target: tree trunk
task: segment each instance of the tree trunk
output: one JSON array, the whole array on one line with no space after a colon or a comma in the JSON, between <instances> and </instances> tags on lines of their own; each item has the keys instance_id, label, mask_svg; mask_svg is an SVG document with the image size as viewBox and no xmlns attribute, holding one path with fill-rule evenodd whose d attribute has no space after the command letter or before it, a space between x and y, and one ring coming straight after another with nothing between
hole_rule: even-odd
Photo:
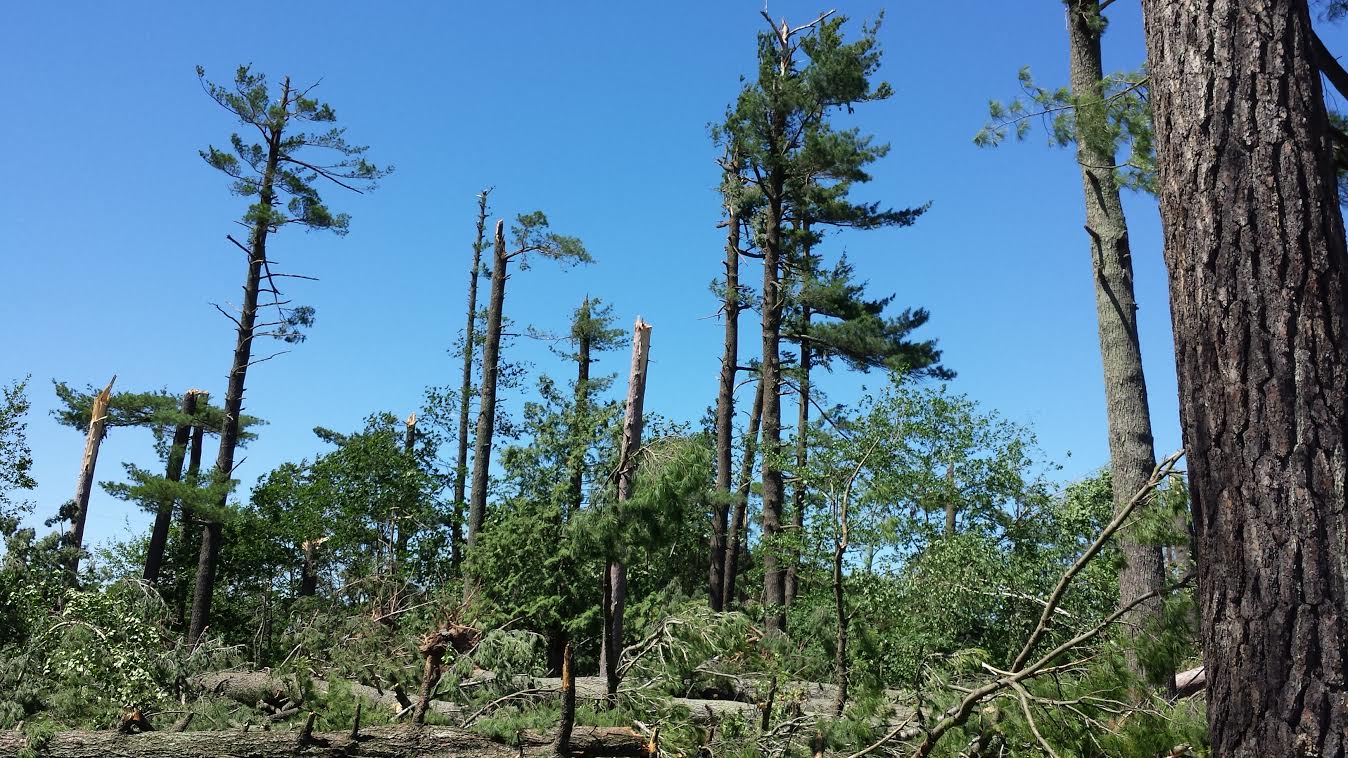
<instances>
[{"instance_id":1,"label":"tree trunk","mask_svg":"<svg viewBox=\"0 0 1348 758\"><path fill-rule=\"evenodd\" d=\"M1348 459L1343 430L1348 423L1348 261L1320 77L1313 63L1312 27L1306 0L1180 2L1143 0L1152 96L1157 131L1158 183L1171 295L1182 423L1189 460L1211 746L1213 756L1344 755L1348 721L1346 574L1344 506Z\"/></svg>"},{"instance_id":2,"label":"tree trunk","mask_svg":"<svg viewBox=\"0 0 1348 758\"><path fill-rule=\"evenodd\" d=\"M578 335L577 346L576 416L578 421L583 420L587 414L590 390L590 368L592 361L592 337L588 329L582 329ZM585 447L572 451L575 458L571 463L570 492L569 512L561 515L564 522L580 511L583 504L584 490ZM591 314L591 301L587 296L577 318L588 322Z\"/></svg>"},{"instance_id":3,"label":"tree trunk","mask_svg":"<svg viewBox=\"0 0 1348 758\"><path fill-rule=\"evenodd\" d=\"M498 365L508 260L504 236L504 221L498 221L495 230L493 261L490 296L483 356L479 406L473 461L471 498L470 502L467 545L473 547L485 520L487 488L495 420ZM471 583L466 583L465 588L471 588Z\"/></svg>"},{"instance_id":4,"label":"tree trunk","mask_svg":"<svg viewBox=\"0 0 1348 758\"><path fill-rule=\"evenodd\" d=\"M944 537L949 538L955 537L957 530L957 519L959 499L958 500L955 478L955 467L953 461L947 465L946 477L948 490L945 505L945 526Z\"/></svg>"},{"instance_id":5,"label":"tree trunk","mask_svg":"<svg viewBox=\"0 0 1348 758\"><path fill-rule=\"evenodd\" d=\"M208 624L220 546L221 527L218 520L226 509L230 487L223 486L232 479L235 454L239 438L246 375L250 362L263 269L267 261L266 244L270 229L265 218L254 223L249 246L249 264L236 336L236 345L229 375L224 405L224 421L214 475L221 492L215 505L217 512L208 515L202 538L188 639L193 644ZM258 205L269 207L275 204L274 181L281 151L282 125L278 124L271 128L268 138L268 155L259 191ZM282 83L282 97L277 107L284 111L289 104L290 84L288 76Z\"/></svg>"},{"instance_id":6,"label":"tree trunk","mask_svg":"<svg viewBox=\"0 0 1348 758\"><path fill-rule=\"evenodd\" d=\"M188 644L195 644L207 628L215 581L215 571L220 551L222 525L218 520L209 520L204 525L202 532L188 635Z\"/></svg>"},{"instance_id":7,"label":"tree trunk","mask_svg":"<svg viewBox=\"0 0 1348 758\"><path fill-rule=\"evenodd\" d=\"M781 191L769 194L764 247L764 281L762 293L762 345L761 384L763 388L761 423L762 472L762 527L763 539L761 550L764 572L764 586L763 599L766 626L770 630L785 631L785 579L782 562L779 556L784 498L784 485L781 467L780 336L782 302L779 294L782 206ZM775 186L785 186L783 177Z\"/></svg>"},{"instance_id":8,"label":"tree trunk","mask_svg":"<svg viewBox=\"0 0 1348 758\"><path fill-rule=\"evenodd\" d=\"M849 680L847 653L848 635L843 568L845 553L847 547L846 526L845 519L842 525L843 535L835 544L833 559L833 590L835 602L836 639L835 652L835 671L837 690L834 703L833 716L841 717L846 703Z\"/></svg>"},{"instance_id":9,"label":"tree trunk","mask_svg":"<svg viewBox=\"0 0 1348 758\"><path fill-rule=\"evenodd\" d=\"M808 462L807 437L809 421L809 404L811 385L812 354L808 339L801 339L799 346L799 373L797 434L795 456L796 479L793 489L793 505L791 515L791 540L793 544L785 579L785 601L788 606L793 603L798 591L797 583L800 560L799 545L804 536L805 511L807 506L806 491L803 473ZM809 307L804 305L801 312L802 334L808 335L812 313ZM808 225L804 228L808 234Z\"/></svg>"},{"instance_id":10,"label":"tree trunk","mask_svg":"<svg viewBox=\"0 0 1348 758\"><path fill-rule=\"evenodd\" d=\"M562 701L558 732L556 737L554 750L556 755L563 756L568 755L575 716L576 694L572 646L568 642L564 647L561 666L561 680Z\"/></svg>"},{"instance_id":11,"label":"tree trunk","mask_svg":"<svg viewBox=\"0 0 1348 758\"><path fill-rule=\"evenodd\" d=\"M463 364L459 400L458 435L453 493L456 512L451 527L451 565L456 569L460 566L461 558L462 526L465 504L465 488L467 473L468 430L472 384L472 367L475 350L475 330L477 318L477 290L481 272L481 253L484 248L487 201L491 189L487 188L478 195L479 207L470 273L467 314L464 335Z\"/></svg>"},{"instance_id":12,"label":"tree trunk","mask_svg":"<svg viewBox=\"0 0 1348 758\"><path fill-rule=\"evenodd\" d=\"M117 731L59 732L34 752L38 756L49 758L179 758L183 756L212 756L216 758L507 758L555 756L556 736L533 731L522 732L516 747L461 728L435 726L378 726L360 729L354 738L350 730L307 735L295 730L201 731L151 731L139 734L123 734ZM633 730L619 727L577 727L569 737L566 756L654 756L649 740ZM0 755L20 755L27 745L23 732L0 730Z\"/></svg>"},{"instance_id":13,"label":"tree trunk","mask_svg":"<svg viewBox=\"0 0 1348 758\"><path fill-rule=\"evenodd\" d=\"M416 501L409 502L395 523L396 539L391 564L390 579L396 583L398 571L404 564L409 542L416 527L416 522L410 515L415 509ZM417 419L415 413L411 413L405 423L404 451L409 463L415 465L415 446L417 438Z\"/></svg>"},{"instance_id":14,"label":"tree trunk","mask_svg":"<svg viewBox=\"0 0 1348 758\"><path fill-rule=\"evenodd\" d=\"M67 537L68 556L66 566L68 586L75 587L78 583L78 571L83 549L83 538L99 449L105 433L107 412L112 387L116 378L115 374L105 389L95 396L91 410L91 417L80 469L75 496L72 502L73 510L70 515L70 525Z\"/></svg>"},{"instance_id":15,"label":"tree trunk","mask_svg":"<svg viewBox=\"0 0 1348 758\"><path fill-rule=\"evenodd\" d=\"M644 399L649 353L651 326L638 317L635 324L629 384L623 426L617 480L617 508L632 496L637 464L637 453L641 447ZM601 643L601 676L606 679L609 702L614 704L620 679L618 668L624 633L624 617L627 588L627 566L619 559L611 559L607 566L608 611L605 630Z\"/></svg>"},{"instance_id":16,"label":"tree trunk","mask_svg":"<svg viewBox=\"0 0 1348 758\"><path fill-rule=\"evenodd\" d=\"M1114 174L1115 152L1111 137L1104 135L1106 116L1102 90L1101 23L1099 0L1070 0L1067 7L1070 48L1070 77L1073 96L1077 99L1076 126L1077 159L1080 164L1085 203L1086 229L1089 236L1104 382L1115 508L1121 508L1146 484L1156 465L1147 394L1138 335L1130 245L1119 190ZM1165 577L1160 545L1146 545L1124 532L1119 542L1125 561L1119 572L1119 605L1123 606L1163 588ZM1144 633L1160 622L1162 601L1158 598L1140 605L1123 617L1125 628ZM1133 647L1126 648L1130 667L1137 673L1142 673ZM1157 680L1169 679L1174 672L1148 671Z\"/></svg>"},{"instance_id":17,"label":"tree trunk","mask_svg":"<svg viewBox=\"0 0 1348 758\"><path fill-rule=\"evenodd\" d=\"M173 515L175 500L167 496L159 504L147 550L142 580L151 585L158 584ZM198 391L192 388L183 395L181 410L187 420L176 425L168 457L165 479L174 483L180 482L192 427L190 421L196 412Z\"/></svg>"},{"instance_id":18,"label":"tree trunk","mask_svg":"<svg viewBox=\"0 0 1348 758\"><path fill-rule=\"evenodd\" d=\"M740 308L739 275L740 217L736 203L728 198L726 203L727 215L727 234L725 266L725 291L723 304L725 329L722 363L719 381L715 423L716 445L716 488L724 499L713 504L709 570L709 602L712 611L721 612L730 598L725 595L727 556L727 523L734 490L732 462L735 379L738 367L738 320ZM738 162L732 154L726 173L726 182L738 177Z\"/></svg>"},{"instance_id":19,"label":"tree trunk","mask_svg":"<svg viewBox=\"0 0 1348 758\"><path fill-rule=\"evenodd\" d=\"M739 556L745 539L743 535L747 521L747 502L750 494L762 407L763 386L760 378L750 412L750 419L745 438L745 447L741 463L740 482L736 495L735 505L729 528L727 553L725 557L723 601L727 605L735 599Z\"/></svg>"},{"instance_id":20,"label":"tree trunk","mask_svg":"<svg viewBox=\"0 0 1348 758\"><path fill-rule=\"evenodd\" d=\"M199 549L198 541L194 537L197 533L193 511L189 503L185 501L181 507L179 517L180 531L174 559L176 573L173 594L176 613L175 620L180 627L187 624L187 597L192 583L188 580L188 572L192 569L191 561ZM198 480L203 456L202 447L204 440L205 430L202 425L197 424L192 427L190 452L188 458L187 480L195 485ZM201 391L198 395L198 403L206 402L208 394Z\"/></svg>"}]
</instances>

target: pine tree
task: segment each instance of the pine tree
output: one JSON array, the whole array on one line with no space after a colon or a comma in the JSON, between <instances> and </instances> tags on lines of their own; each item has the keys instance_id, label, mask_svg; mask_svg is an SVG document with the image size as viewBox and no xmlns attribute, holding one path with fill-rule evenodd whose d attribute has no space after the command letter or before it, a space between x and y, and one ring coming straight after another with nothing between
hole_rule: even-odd
<instances>
[{"instance_id":1,"label":"pine tree","mask_svg":"<svg viewBox=\"0 0 1348 758\"><path fill-rule=\"evenodd\" d=\"M847 196L852 183L866 181L865 167L888 151L855 128L835 130L828 121L833 112L890 97L893 89L886 83L871 83L880 62L875 25L862 27L860 40L846 44L841 34L845 19L827 14L794 29L784 21L775 23L764 13L773 31L759 35L758 77L744 86L725 127L742 153L746 179L763 198L754 224L764 268L761 311L763 403L761 429L762 465L764 596L769 628L785 630L786 570L779 554L783 525L784 486L781 435L781 347L784 307L788 301L782 278L792 254L791 226L806 221L861 227L911 223L923 209L881 210L878 203L856 203Z\"/></svg>"},{"instance_id":2,"label":"pine tree","mask_svg":"<svg viewBox=\"0 0 1348 758\"><path fill-rule=\"evenodd\" d=\"M309 96L316 84L305 88L293 87L289 77L284 77L275 98L265 76L241 65L230 87L209 82L200 66L196 71L206 93L251 133L256 130L263 142L251 143L237 133L230 136L231 153L212 146L200 154L209 165L232 178L232 193L253 199L240 221L250 230L246 244L227 237L248 259L241 306L236 316L216 306L238 328L224 403L225 417L213 476L218 485L232 481L247 372L253 362L253 341L259 337L273 337L291 344L304 340L303 328L313 325L314 309L284 300L277 279L292 275L273 272L267 246L270 236L287 225L346 234L350 216L330 211L320 195L319 186L326 182L357 193L373 188L392 168L380 168L364 159L366 148L347 143L343 128L333 127L323 131L305 131L308 124L333 124L337 119L332 107ZM195 642L208 624L228 488L222 486L215 513L206 514L188 640ZM272 321L258 322L259 309L271 307L276 317ZM271 301L258 303L265 294ZM331 157L310 157L311 153Z\"/></svg>"}]
</instances>

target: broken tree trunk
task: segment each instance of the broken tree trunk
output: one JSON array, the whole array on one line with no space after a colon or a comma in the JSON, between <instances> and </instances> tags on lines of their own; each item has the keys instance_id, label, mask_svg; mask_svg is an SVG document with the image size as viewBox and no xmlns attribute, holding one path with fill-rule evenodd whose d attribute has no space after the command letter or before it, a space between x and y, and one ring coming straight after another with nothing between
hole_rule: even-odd
<instances>
[{"instance_id":1,"label":"broken tree trunk","mask_svg":"<svg viewBox=\"0 0 1348 758\"><path fill-rule=\"evenodd\" d=\"M158 508L146 554L142 580L149 584L158 584L162 564L172 519L175 501L174 497L165 497L161 501ZM165 477L169 482L180 482L192 427L190 421L196 412L199 390L191 389L184 394L181 409L185 418L175 428L167 463Z\"/></svg>"},{"instance_id":2,"label":"broken tree trunk","mask_svg":"<svg viewBox=\"0 0 1348 758\"><path fill-rule=\"evenodd\" d=\"M180 532L174 554L174 580L173 595L176 612L175 617L179 626L187 625L186 607L187 597L191 584L187 577L191 559L198 549L194 517L190 505L185 501L180 508ZM206 430L202 424L198 423L191 428L191 448L188 457L187 480L195 486L198 481L203 456L202 447ZM198 392L198 403L204 403L208 397L208 393Z\"/></svg>"},{"instance_id":3,"label":"broken tree trunk","mask_svg":"<svg viewBox=\"0 0 1348 758\"><path fill-rule=\"evenodd\" d=\"M723 593L726 585L725 572L732 562L727 560L727 527L728 513L733 501L732 462L735 379L738 367L738 324L740 308L739 277L740 231L741 222L738 207L727 187L726 205L727 213L727 233L725 267L725 288L723 306L725 329L722 363L719 381L715 423L716 449L716 488L726 499L714 505L710 550L709 581L709 605L714 612L723 611L730 598ZM727 162L725 181L738 183L738 160L732 153Z\"/></svg>"},{"instance_id":4,"label":"broken tree trunk","mask_svg":"<svg viewBox=\"0 0 1348 758\"><path fill-rule=\"evenodd\" d=\"M490 295L481 373L479 408L474 451L466 546L472 548L485 520L486 501L492 442L495 423L496 399L505 288L509 258L506 251L503 221L498 221L495 228ZM465 598L471 596L475 583L465 580Z\"/></svg>"},{"instance_id":5,"label":"broken tree trunk","mask_svg":"<svg viewBox=\"0 0 1348 758\"><path fill-rule=\"evenodd\" d=\"M293 731L204 731L186 732L152 731L132 735L113 731L57 733L35 750L35 755L53 758L176 758L180 756L213 756L217 758L292 758L299 756L342 758L359 755L374 758L511 758L554 755L555 740L550 734L528 731L521 733L516 747L469 731L451 727L394 726L362 728L354 737L350 730L328 733ZM608 727L581 727L572 733L567 756L651 756L647 739L632 729ZM0 755L17 755L29 747L22 732L4 731L0 733Z\"/></svg>"},{"instance_id":6,"label":"broken tree trunk","mask_svg":"<svg viewBox=\"0 0 1348 758\"><path fill-rule=\"evenodd\" d=\"M466 492L469 413L472 387L472 368L475 351L477 311L477 290L481 272L481 254L484 248L487 201L491 188L486 188L478 196L479 203L475 242L473 247L463 352L463 364L459 398L458 434L453 491L455 513L451 526L451 566L457 570L461 563L462 524L466 503Z\"/></svg>"},{"instance_id":7,"label":"broken tree trunk","mask_svg":"<svg viewBox=\"0 0 1348 758\"><path fill-rule=\"evenodd\" d=\"M649 353L651 326L638 317L634 326L632 359L623 428L617 479L617 495L618 507L631 497L635 478L637 452L641 445L644 397ZM605 628L601 643L601 676L606 679L610 701L615 701L620 678L618 667L623 639L623 625L627 584L626 565L620 560L610 560L606 567L604 620Z\"/></svg>"},{"instance_id":8,"label":"broken tree trunk","mask_svg":"<svg viewBox=\"0 0 1348 758\"><path fill-rule=\"evenodd\" d=\"M567 755L574 726L576 695L573 654L572 645L568 642L565 646L561 671L561 690L562 704L558 730L554 748L555 754L559 756Z\"/></svg>"},{"instance_id":9,"label":"broken tree trunk","mask_svg":"<svg viewBox=\"0 0 1348 758\"><path fill-rule=\"evenodd\" d=\"M67 541L70 552L67 561L67 577L69 586L77 585L79 563L83 549L83 538L99 449L105 433L107 410L113 385L116 378L115 374L105 389L95 396L92 406L91 417L74 499Z\"/></svg>"}]
</instances>

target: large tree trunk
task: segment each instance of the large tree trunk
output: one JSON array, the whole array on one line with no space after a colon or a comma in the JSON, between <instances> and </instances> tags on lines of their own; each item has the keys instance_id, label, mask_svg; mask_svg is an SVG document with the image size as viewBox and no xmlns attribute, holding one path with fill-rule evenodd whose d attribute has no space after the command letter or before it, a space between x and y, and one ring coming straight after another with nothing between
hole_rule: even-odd
<instances>
[{"instance_id":1,"label":"large tree trunk","mask_svg":"<svg viewBox=\"0 0 1348 758\"><path fill-rule=\"evenodd\" d=\"M142 579L153 586L158 584L173 515L175 498L165 497L159 504L147 549ZM198 391L193 388L184 394L181 407L185 420L176 425L167 461L165 479L175 483L180 482L192 427L190 421L196 412Z\"/></svg>"},{"instance_id":2,"label":"large tree trunk","mask_svg":"<svg viewBox=\"0 0 1348 758\"><path fill-rule=\"evenodd\" d=\"M91 410L91 417L80 469L75 496L72 502L73 510L70 515L70 525L67 537L68 556L66 566L68 584L73 587L78 583L78 571L83 549L83 539L99 449L106 430L107 410L113 385L116 378L115 374L105 389L95 396Z\"/></svg>"},{"instance_id":3,"label":"large tree trunk","mask_svg":"<svg viewBox=\"0 0 1348 758\"><path fill-rule=\"evenodd\" d=\"M1114 171L1115 153L1112 138L1104 134L1106 117L1102 89L1101 25L1099 0L1068 0L1067 13L1070 47L1070 75L1072 92L1077 101L1076 120L1077 159L1081 169L1085 203L1086 230L1089 235L1105 393L1115 509L1124 507L1130 498L1146 484L1156 465L1147 394L1138 335L1131 255L1127 228ZM1119 571L1119 605L1128 606L1138 597L1162 590L1166 578L1160 545L1145 545L1125 532L1121 536L1121 549L1125 560ZM1144 632L1161 621L1161 598L1140 604L1122 619L1128 629ZM1128 647L1129 666L1141 674L1135 651ZM1168 679L1173 672L1150 671L1157 679Z\"/></svg>"},{"instance_id":4,"label":"large tree trunk","mask_svg":"<svg viewBox=\"0 0 1348 758\"><path fill-rule=\"evenodd\" d=\"M479 207L470 273L466 322L464 334L463 363L459 399L458 436L453 491L455 512L451 530L451 565L457 570L461 560L462 522L466 505L465 490L467 475L468 428L472 387L472 366L475 353L475 330L477 319L477 290L481 272L481 253L484 248L485 229L489 188L478 194Z\"/></svg>"},{"instance_id":5,"label":"large tree trunk","mask_svg":"<svg viewBox=\"0 0 1348 758\"><path fill-rule=\"evenodd\" d=\"M622 434L617 480L617 508L631 498L636 475L637 453L641 447L644 399L649 353L651 326L638 317L634 327L632 359ZM624 617L627 588L627 566L620 560L610 560L606 568L606 602L605 627L601 642L601 675L606 681L609 700L614 703L620 679L618 668L624 633Z\"/></svg>"},{"instance_id":6,"label":"large tree trunk","mask_svg":"<svg viewBox=\"0 0 1348 758\"><path fill-rule=\"evenodd\" d=\"M1170 284L1182 420L1193 502L1209 726L1213 756L1344 755L1348 721L1346 574L1345 485L1348 469L1344 432L1348 419L1348 261L1320 77L1314 65L1310 15L1305 0L1267 0L1263 2L1143 0L1152 98L1157 129L1158 184Z\"/></svg>"},{"instance_id":7,"label":"large tree trunk","mask_svg":"<svg viewBox=\"0 0 1348 758\"><path fill-rule=\"evenodd\" d=\"M354 738L350 729L340 732L303 734L295 730L203 731L152 731L139 734L125 734L115 731L85 732L57 732L34 753L49 758L180 758L184 756L211 756L215 758L338 758L357 757L382 758L507 758L556 756L556 738L548 733L524 731L515 747L460 728L424 726L378 726L360 729ZM632 729L613 727L575 727L569 736L565 756L654 756L650 741ZM22 731L4 731L0 733L0 755L18 755L27 747Z\"/></svg>"},{"instance_id":8,"label":"large tree trunk","mask_svg":"<svg viewBox=\"0 0 1348 758\"><path fill-rule=\"evenodd\" d=\"M221 525L218 520L226 509L230 488L222 486L233 478L234 458L240 434L246 375L250 362L263 269L267 261L266 244L270 230L265 218L255 223L251 233L248 257L249 263L236 335L236 344L228 380L224 406L224 422L214 474L216 484L221 485L215 513L207 514L203 533L188 638L194 644L208 624L220 546ZM271 128L268 138L268 155L259 190L258 204L269 207L275 203L274 182L281 150L282 128L279 124ZM288 76L282 83L282 97L278 107L284 110L289 103L290 85Z\"/></svg>"},{"instance_id":9,"label":"large tree trunk","mask_svg":"<svg viewBox=\"0 0 1348 758\"><path fill-rule=\"evenodd\" d=\"M719 379L715 422L716 446L716 488L724 499L713 504L708 582L710 607L714 611L721 612L729 598L724 595L726 563L727 521L733 495L732 462L735 379L738 367L738 320L740 308L739 275L740 218L736 201L727 197L727 239L725 253L725 291L723 304L725 331L721 371ZM738 164L733 154L727 167L725 181L737 180Z\"/></svg>"},{"instance_id":10,"label":"large tree trunk","mask_svg":"<svg viewBox=\"0 0 1348 758\"><path fill-rule=\"evenodd\" d=\"M485 520L486 500L495 417L499 355L508 260L504 236L504 221L498 221L495 229L493 265L480 388L479 409L474 449L467 543L469 547L474 545ZM465 583L466 588L472 587L471 583Z\"/></svg>"},{"instance_id":11,"label":"large tree trunk","mask_svg":"<svg viewBox=\"0 0 1348 758\"><path fill-rule=\"evenodd\" d=\"M723 600L726 605L735 600L739 560L743 543L748 542L744 537L747 520L747 505L751 488L762 407L763 387L760 379L750 411L750 420L746 432L738 487L735 504L728 531L728 544L725 558Z\"/></svg>"}]
</instances>

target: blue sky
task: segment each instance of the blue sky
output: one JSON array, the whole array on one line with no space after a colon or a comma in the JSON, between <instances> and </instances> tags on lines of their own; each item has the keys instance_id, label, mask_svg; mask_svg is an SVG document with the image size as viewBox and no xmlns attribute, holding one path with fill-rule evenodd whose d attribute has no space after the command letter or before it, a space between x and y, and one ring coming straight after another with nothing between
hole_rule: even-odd
<instances>
[{"instance_id":1,"label":"blue sky","mask_svg":"<svg viewBox=\"0 0 1348 758\"><path fill-rule=\"evenodd\" d=\"M236 301L244 268L240 254L224 240L244 205L196 155L208 142L224 146L235 124L198 88L194 65L223 81L245 61L276 79L324 80L318 91L374 160L398 167L378 191L365 197L328 192L332 205L354 216L348 237L285 231L270 246L283 269L321 277L290 288L297 301L318 308L309 342L250 371L247 410L270 421L238 472L247 485L280 462L321 450L312 426L352 429L373 410L415 410L427 385L456 382L456 362L446 352L461 324L476 191L490 184L496 217L542 208L559 231L582 237L598 263L563 273L545 261L511 279L506 311L518 323L558 329L587 292L611 302L623 326L640 314L654 325L647 409L694 421L714 399L721 329L708 283L719 272L718 175L706 125L720 116L753 66L760 2L513 3L229 3L28 3L10 6L0 35L9 117L0 121L8 179L0 193L0 251L8 284L0 309L5 329L0 382L32 374L30 428L41 517L72 493L82 441L50 418L52 378L102 385L115 372L121 389L208 388L220 400L233 342L232 326L208 305ZM890 4L881 36L893 100L857 111L856 122L894 146L862 194L895 206L933 204L916 227L832 237L827 249L846 252L875 290L933 312L927 335L939 338L957 389L1033 429L1065 478L1084 475L1107 461L1102 385L1079 183L1071 154L1047 147L1043 134L991 151L972 145L990 98L1015 95L1017 69L1028 64L1045 85L1066 77L1065 33L1059 1ZM1128 197L1142 337L1159 454L1179 447L1173 356L1157 214L1150 198ZM1141 28L1135 3L1112 6L1106 67L1133 68L1143 60ZM145 515L99 491L91 506L88 536L96 542L144 528ZM152 462L147 433L118 429L104 442L100 479L117 475L120 461ZM560 370L545 346L519 341L508 357L533 361L536 372ZM825 381L834 400L854 400L866 379L837 376ZM774 1L771 12L795 20L813 17L819 5ZM883 5L867 1L835 6L855 21L872 18ZM627 357L612 353L598 368L620 372ZM1341 29L1325 30L1331 48L1348 48ZM741 349L755 350L751 329Z\"/></svg>"}]
</instances>

